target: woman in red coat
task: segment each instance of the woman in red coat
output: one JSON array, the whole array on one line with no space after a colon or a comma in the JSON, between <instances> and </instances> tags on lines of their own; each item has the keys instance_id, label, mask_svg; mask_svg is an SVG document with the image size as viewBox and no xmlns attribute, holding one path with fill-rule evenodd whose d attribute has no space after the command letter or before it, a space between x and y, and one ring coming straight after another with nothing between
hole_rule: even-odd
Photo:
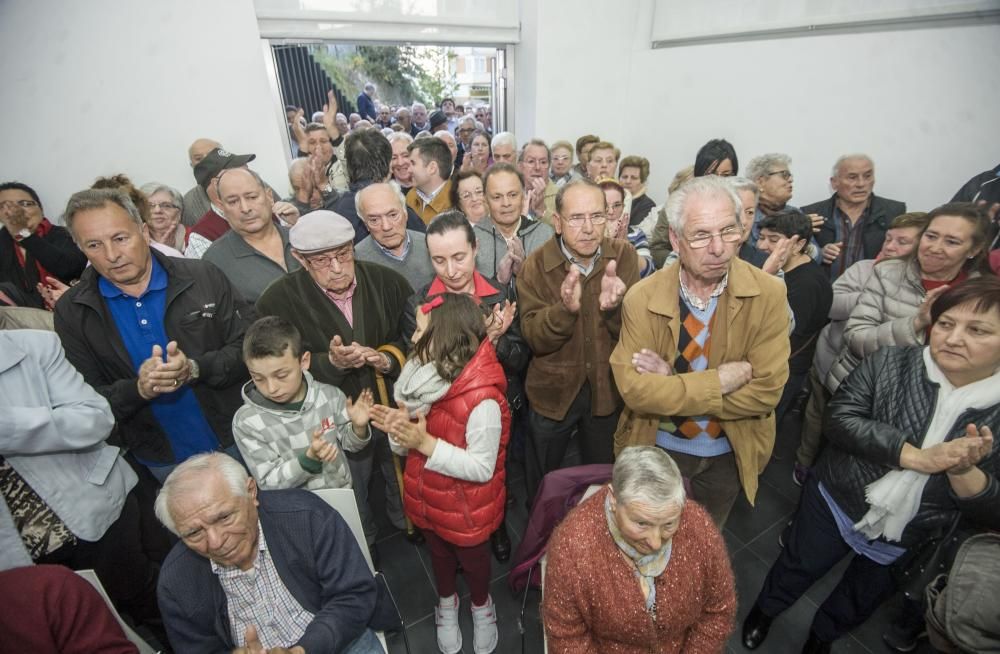
<instances>
[{"instance_id":1,"label":"woman in red coat","mask_svg":"<svg viewBox=\"0 0 1000 654\"><path fill-rule=\"evenodd\" d=\"M503 519L505 500L504 454L509 437L510 413L505 397L506 378L490 339L486 338L487 322L492 319L470 295L445 293L418 309L413 354L402 370L393 390L399 409L372 407L373 424L387 433L395 452L408 455L404 480L404 509L409 519L425 533L440 599L436 612L437 636L440 652L455 654L463 649L458 620L457 570L460 564L471 592L475 654L488 654L496 648L498 637L494 607L488 590L491 564L488 540Z\"/></svg>"},{"instance_id":2,"label":"woman in red coat","mask_svg":"<svg viewBox=\"0 0 1000 654\"><path fill-rule=\"evenodd\" d=\"M612 473L612 483L576 507L557 529L549 543L542 610L549 651L553 654L627 654L652 653L715 654L723 652L732 629L737 604L732 571L723 539L705 509L686 498L682 476L666 451L656 447L628 447L619 454Z\"/></svg>"}]
</instances>

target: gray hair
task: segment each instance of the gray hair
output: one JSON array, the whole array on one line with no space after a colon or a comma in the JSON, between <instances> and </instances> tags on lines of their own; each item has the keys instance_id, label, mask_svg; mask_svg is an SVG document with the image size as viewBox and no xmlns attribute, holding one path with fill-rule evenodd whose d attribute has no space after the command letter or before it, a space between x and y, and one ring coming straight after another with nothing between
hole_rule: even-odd
<instances>
[{"instance_id":1,"label":"gray hair","mask_svg":"<svg viewBox=\"0 0 1000 654\"><path fill-rule=\"evenodd\" d=\"M211 452L192 456L180 464L172 471L164 482L154 502L155 516L173 534L179 536L174 519L170 512L171 503L177 496L196 488L202 487L202 480L205 474L214 471L221 476L235 497L244 497L248 496L247 481L249 476L243 466L229 455L219 452Z\"/></svg>"},{"instance_id":2,"label":"gray hair","mask_svg":"<svg viewBox=\"0 0 1000 654\"><path fill-rule=\"evenodd\" d=\"M124 209L135 224L141 228L144 224L140 212L126 193L117 189L87 189L73 194L69 200L63 216L63 221L67 229L76 241L76 237L73 227L74 217L80 212L103 208L109 204L115 204Z\"/></svg>"},{"instance_id":3,"label":"gray hair","mask_svg":"<svg viewBox=\"0 0 1000 654\"><path fill-rule=\"evenodd\" d=\"M170 196L172 201L178 208L183 209L184 204L182 194L176 189L168 185L157 182L151 182L143 185L140 189L148 198L157 193L164 192Z\"/></svg>"},{"instance_id":4,"label":"gray hair","mask_svg":"<svg viewBox=\"0 0 1000 654\"><path fill-rule=\"evenodd\" d=\"M420 108L421 108L425 111L427 110L426 106L423 103L415 102L411 105L411 112L415 110L419 107Z\"/></svg>"},{"instance_id":5,"label":"gray hair","mask_svg":"<svg viewBox=\"0 0 1000 654\"><path fill-rule=\"evenodd\" d=\"M459 126L463 125L467 123L472 123L474 128L476 125L476 121L473 115L469 114L465 114L458 120L457 125Z\"/></svg>"},{"instance_id":6,"label":"gray hair","mask_svg":"<svg viewBox=\"0 0 1000 654\"><path fill-rule=\"evenodd\" d=\"M404 107L399 107L395 113L397 119L403 115L411 116L411 109Z\"/></svg>"},{"instance_id":7,"label":"gray hair","mask_svg":"<svg viewBox=\"0 0 1000 654\"><path fill-rule=\"evenodd\" d=\"M831 177L834 178L838 176L841 168L845 162L852 160L860 160L867 161L874 169L874 162L872 158L866 154L862 153L854 153L840 156L836 161L831 170Z\"/></svg>"},{"instance_id":8,"label":"gray hair","mask_svg":"<svg viewBox=\"0 0 1000 654\"><path fill-rule=\"evenodd\" d=\"M377 89L376 88L375 84L371 82L367 82L364 86L364 91L369 91L373 92Z\"/></svg>"},{"instance_id":9,"label":"gray hair","mask_svg":"<svg viewBox=\"0 0 1000 654\"><path fill-rule=\"evenodd\" d=\"M685 222L684 213L689 200L693 196L713 198L724 198L730 201L734 208L733 215L738 225L743 224L739 221L739 217L742 212L742 204L732 185L726 178L713 175L695 177L681 185L678 189L669 195L666 205L666 213L670 229L678 236L682 235Z\"/></svg>"},{"instance_id":10,"label":"gray hair","mask_svg":"<svg viewBox=\"0 0 1000 654\"><path fill-rule=\"evenodd\" d=\"M653 507L672 505L683 507L686 499L686 492L681 474L677 465L665 450L652 446L632 446L624 449L616 458L612 474L612 490L617 501L622 504L638 501Z\"/></svg>"},{"instance_id":11,"label":"gray hair","mask_svg":"<svg viewBox=\"0 0 1000 654\"><path fill-rule=\"evenodd\" d=\"M515 151L517 147L515 137L512 132L500 132L493 136L491 143L491 151L496 149L497 146L510 145Z\"/></svg>"},{"instance_id":12,"label":"gray hair","mask_svg":"<svg viewBox=\"0 0 1000 654\"><path fill-rule=\"evenodd\" d=\"M309 167L309 159L302 157L295 159L289 166L288 173L289 183L293 191L297 190L299 188L295 182L295 177L302 175L304 173L308 174L304 169Z\"/></svg>"},{"instance_id":13,"label":"gray hair","mask_svg":"<svg viewBox=\"0 0 1000 654\"><path fill-rule=\"evenodd\" d=\"M390 144L390 145L398 141L403 141L407 144L412 143L414 139L413 139L412 135L407 132L399 131L395 131L386 137Z\"/></svg>"},{"instance_id":14,"label":"gray hair","mask_svg":"<svg viewBox=\"0 0 1000 654\"><path fill-rule=\"evenodd\" d=\"M516 163L522 163L527 147L534 146L543 147L546 151L547 158L551 161L551 150L543 139L533 138L523 144L517 156Z\"/></svg>"},{"instance_id":15,"label":"gray hair","mask_svg":"<svg viewBox=\"0 0 1000 654\"><path fill-rule=\"evenodd\" d=\"M745 172L746 177L751 180L755 181L771 172L771 168L780 167L790 168L791 159L788 155L781 153L768 153L756 157L751 160L748 165Z\"/></svg>"},{"instance_id":16,"label":"gray hair","mask_svg":"<svg viewBox=\"0 0 1000 654\"><path fill-rule=\"evenodd\" d=\"M454 136L449 132L445 130L439 130L439 132L430 135L433 137L435 137L441 140L445 140L450 139L457 147L457 141Z\"/></svg>"},{"instance_id":17,"label":"gray hair","mask_svg":"<svg viewBox=\"0 0 1000 654\"><path fill-rule=\"evenodd\" d=\"M738 193L743 191L752 193L755 199L755 205L759 199L760 189L756 183L745 177L738 176L726 178L728 180L734 191Z\"/></svg>"},{"instance_id":18,"label":"gray hair","mask_svg":"<svg viewBox=\"0 0 1000 654\"><path fill-rule=\"evenodd\" d=\"M399 203L405 219L407 214L407 207L405 197L397 186L386 182L384 183L374 183L364 187L355 194L354 201L355 210L358 216L363 220L366 218L361 209L362 203L362 197L366 192L375 187L383 186L388 187L392 190Z\"/></svg>"},{"instance_id":19,"label":"gray hair","mask_svg":"<svg viewBox=\"0 0 1000 654\"><path fill-rule=\"evenodd\" d=\"M311 122L317 123L321 123L324 115L322 111L315 111L311 116Z\"/></svg>"}]
</instances>

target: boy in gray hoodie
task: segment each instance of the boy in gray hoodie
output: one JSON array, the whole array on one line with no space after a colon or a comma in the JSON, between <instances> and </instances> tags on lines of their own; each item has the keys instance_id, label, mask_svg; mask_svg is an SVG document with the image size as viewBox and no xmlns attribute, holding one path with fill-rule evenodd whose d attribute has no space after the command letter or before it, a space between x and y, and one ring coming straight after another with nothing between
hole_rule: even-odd
<instances>
[{"instance_id":1,"label":"boy in gray hoodie","mask_svg":"<svg viewBox=\"0 0 1000 654\"><path fill-rule=\"evenodd\" d=\"M354 403L338 388L314 380L308 371L311 352L303 352L301 337L295 326L282 318L271 316L257 320L247 331L244 338L243 357L252 377L242 390L244 405L234 414L233 431L237 445L260 488L270 490L302 487L311 490L326 488L351 488L351 476L346 457L340 454L341 449L351 452L362 450L370 441L369 414L374 398L366 389Z\"/></svg>"}]
</instances>

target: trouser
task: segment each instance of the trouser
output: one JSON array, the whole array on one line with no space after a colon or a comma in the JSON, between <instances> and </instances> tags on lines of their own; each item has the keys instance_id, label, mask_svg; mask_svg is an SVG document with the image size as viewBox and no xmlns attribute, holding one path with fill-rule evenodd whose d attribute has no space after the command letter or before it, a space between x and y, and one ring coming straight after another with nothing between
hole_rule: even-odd
<instances>
[{"instance_id":1,"label":"trouser","mask_svg":"<svg viewBox=\"0 0 1000 654\"><path fill-rule=\"evenodd\" d=\"M757 605L766 616L775 617L791 605L852 550L841 536L831 510L822 496L815 476L810 475L803 489L799 506L791 526L786 533L785 545L768 574L757 599ZM863 556L855 554L839 582L817 611L811 628L816 637L823 642L832 642L867 620L881 604L896 591L889 566L879 564Z\"/></svg>"},{"instance_id":2,"label":"trouser","mask_svg":"<svg viewBox=\"0 0 1000 654\"><path fill-rule=\"evenodd\" d=\"M158 466L146 465L147 468L160 484L163 484L169 475L181 462L164 466ZM221 450L221 452L226 454L235 459L245 468L247 468L246 464L237 446L234 442L233 444Z\"/></svg>"},{"instance_id":3,"label":"trouser","mask_svg":"<svg viewBox=\"0 0 1000 654\"><path fill-rule=\"evenodd\" d=\"M613 439L620 412L620 408L606 416L593 416L591 410L591 391L589 383L585 383L567 411L562 420L554 420L537 413L533 408L529 408L529 442L526 448L526 482L529 501L533 500L543 477L549 472L560 468L571 438L575 432L578 440L583 464L608 464L613 462Z\"/></svg>"},{"instance_id":4,"label":"trouser","mask_svg":"<svg viewBox=\"0 0 1000 654\"><path fill-rule=\"evenodd\" d=\"M735 458L732 452L712 457L701 457L668 450L671 457L676 463L682 476L688 480L691 490L691 497L708 511L717 527L721 530L742 487L740 481Z\"/></svg>"},{"instance_id":5,"label":"trouser","mask_svg":"<svg viewBox=\"0 0 1000 654\"><path fill-rule=\"evenodd\" d=\"M457 592L457 580L458 566L460 565L470 591L472 603L477 606L484 606L488 599L491 568L491 557L488 542L469 547L458 546L445 540L430 530L425 530L424 534L430 555L439 597L445 598L450 597Z\"/></svg>"},{"instance_id":6,"label":"trouser","mask_svg":"<svg viewBox=\"0 0 1000 654\"><path fill-rule=\"evenodd\" d=\"M385 654L385 650L382 646L374 632L370 629L366 629L356 640L349 644L343 652L345 654Z\"/></svg>"},{"instance_id":7,"label":"trouser","mask_svg":"<svg viewBox=\"0 0 1000 654\"><path fill-rule=\"evenodd\" d=\"M807 377L807 373L795 373L789 375L775 411L775 431L780 430L782 422L784 417L794 404L806 381Z\"/></svg>"},{"instance_id":8,"label":"trouser","mask_svg":"<svg viewBox=\"0 0 1000 654\"><path fill-rule=\"evenodd\" d=\"M831 398L831 394L818 375L814 365L809 372L808 381L811 386L811 393L803 412L800 444L796 452L796 461L802 466L811 467L817 458L822 442L823 417L827 404Z\"/></svg>"},{"instance_id":9,"label":"trouser","mask_svg":"<svg viewBox=\"0 0 1000 654\"><path fill-rule=\"evenodd\" d=\"M131 616L135 621L156 624L161 620L156 597L156 589L159 567L159 562L150 559L143 547L142 519L141 512L152 508L143 509L134 493L129 493L125 499L120 516L98 541L86 541L78 538L76 544L68 544L36 560L37 564L59 564L75 570L93 569L118 610Z\"/></svg>"},{"instance_id":10,"label":"trouser","mask_svg":"<svg viewBox=\"0 0 1000 654\"><path fill-rule=\"evenodd\" d=\"M375 543L378 531L369 499L369 488L374 468L377 464L385 484L385 510L390 523L398 529L402 530L406 528L400 493L388 438L385 433L371 426L371 443L358 452L345 452L352 478L352 483L367 542L370 546Z\"/></svg>"}]
</instances>

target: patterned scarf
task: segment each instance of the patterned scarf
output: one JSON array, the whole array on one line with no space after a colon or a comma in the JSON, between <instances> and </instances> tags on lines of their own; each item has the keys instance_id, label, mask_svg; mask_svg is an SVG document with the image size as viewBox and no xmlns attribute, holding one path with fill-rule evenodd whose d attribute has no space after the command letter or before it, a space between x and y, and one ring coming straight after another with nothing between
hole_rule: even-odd
<instances>
[{"instance_id":1,"label":"patterned scarf","mask_svg":"<svg viewBox=\"0 0 1000 654\"><path fill-rule=\"evenodd\" d=\"M618 528L614 513L611 507L611 496L609 492L605 501L605 514L610 534L618 547L629 559L634 565L635 573L645 597L647 612L655 613L656 598L655 579L663 573L670 559L672 548L672 541L665 542L658 551L644 556L626 542Z\"/></svg>"}]
</instances>

